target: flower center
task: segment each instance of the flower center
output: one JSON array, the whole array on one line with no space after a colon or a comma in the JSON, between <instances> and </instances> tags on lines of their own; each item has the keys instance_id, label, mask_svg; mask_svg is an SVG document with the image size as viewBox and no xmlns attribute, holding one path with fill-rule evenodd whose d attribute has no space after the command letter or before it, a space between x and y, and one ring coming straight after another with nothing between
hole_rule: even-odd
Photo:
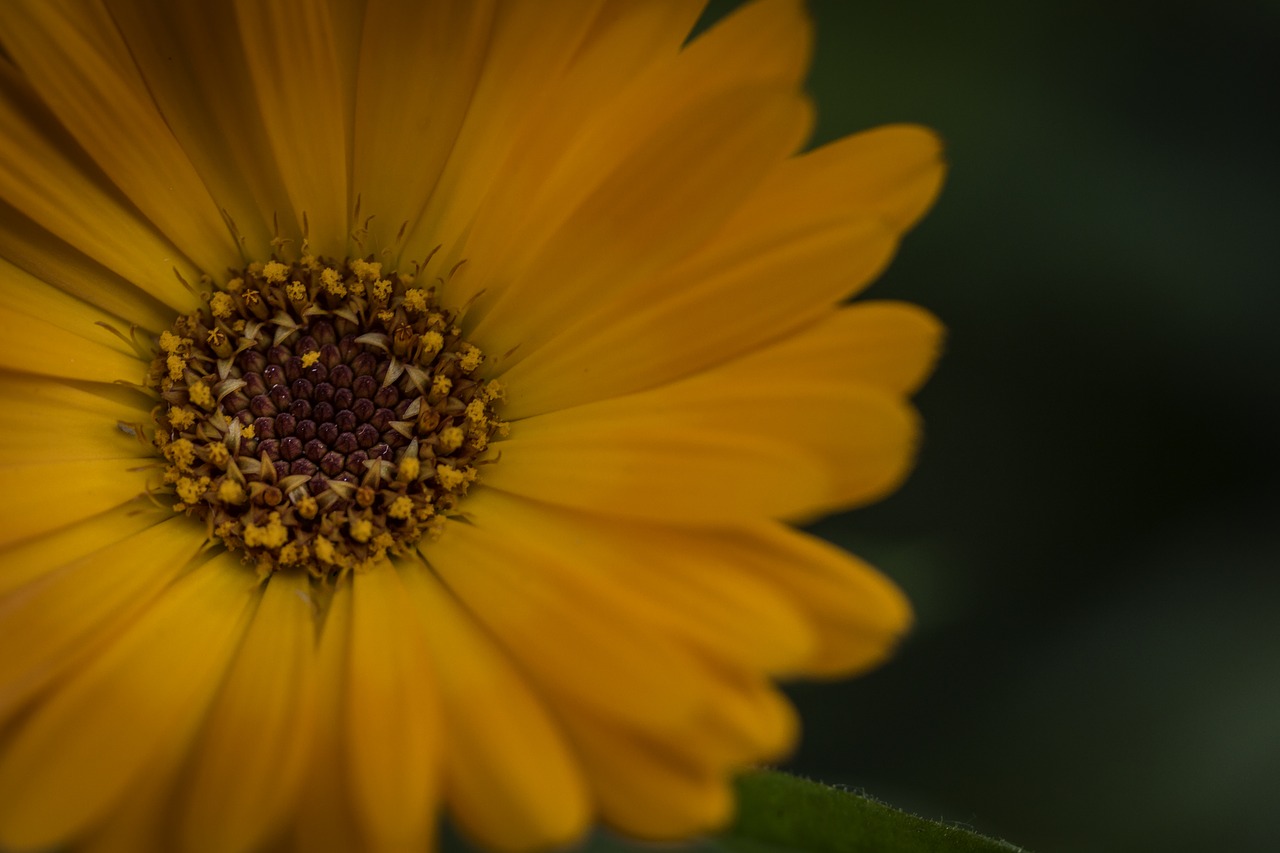
<instances>
[{"instance_id":1,"label":"flower center","mask_svg":"<svg viewBox=\"0 0 1280 853\"><path fill-rule=\"evenodd\" d=\"M417 287L413 275L382 274L381 264L358 259L337 263L305 256L298 263L255 263L203 298L201 309L180 318L161 337L147 380L163 401L155 412L155 443L168 462L163 483L173 492L174 509L206 520L212 536L256 562L262 572L298 567L318 576L367 567L386 554L406 554L423 535L436 531L473 481L491 438L507 429L492 409L502 392L498 383L477 378L484 355L461 337L456 314L437 305L434 289Z\"/></svg>"}]
</instances>

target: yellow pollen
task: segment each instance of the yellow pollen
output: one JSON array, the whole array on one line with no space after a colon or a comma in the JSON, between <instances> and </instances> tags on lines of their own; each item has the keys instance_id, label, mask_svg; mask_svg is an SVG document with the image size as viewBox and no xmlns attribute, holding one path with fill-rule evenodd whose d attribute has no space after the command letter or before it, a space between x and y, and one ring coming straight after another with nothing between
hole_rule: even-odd
<instances>
[{"instance_id":1,"label":"yellow pollen","mask_svg":"<svg viewBox=\"0 0 1280 853\"><path fill-rule=\"evenodd\" d=\"M184 438L180 438L166 445L164 450L165 456L180 470L188 470L195 460L195 448L191 441Z\"/></svg>"},{"instance_id":2,"label":"yellow pollen","mask_svg":"<svg viewBox=\"0 0 1280 853\"><path fill-rule=\"evenodd\" d=\"M169 378L175 381L180 380L184 373L186 365L186 359L177 354L173 354L168 356L166 363Z\"/></svg>"},{"instance_id":3,"label":"yellow pollen","mask_svg":"<svg viewBox=\"0 0 1280 853\"><path fill-rule=\"evenodd\" d=\"M244 283L243 278L236 277L229 280L226 285L226 290L231 293L238 293L243 289Z\"/></svg>"},{"instance_id":4,"label":"yellow pollen","mask_svg":"<svg viewBox=\"0 0 1280 853\"><path fill-rule=\"evenodd\" d=\"M218 497L221 502L232 505L238 505L244 503L246 496L243 487L236 481L228 478L222 480L218 490Z\"/></svg>"},{"instance_id":5,"label":"yellow pollen","mask_svg":"<svg viewBox=\"0 0 1280 853\"><path fill-rule=\"evenodd\" d=\"M448 491L452 491L463 484L467 479L466 475L461 471L446 465L441 464L436 466L437 481L440 483L441 487Z\"/></svg>"},{"instance_id":6,"label":"yellow pollen","mask_svg":"<svg viewBox=\"0 0 1280 853\"><path fill-rule=\"evenodd\" d=\"M178 430L185 430L194 424L195 420L195 414L186 409L177 407L170 407L168 414L168 418L171 425Z\"/></svg>"},{"instance_id":7,"label":"yellow pollen","mask_svg":"<svg viewBox=\"0 0 1280 853\"><path fill-rule=\"evenodd\" d=\"M250 424L242 428L242 438L254 438L256 433L255 424Z\"/></svg>"},{"instance_id":8,"label":"yellow pollen","mask_svg":"<svg viewBox=\"0 0 1280 853\"><path fill-rule=\"evenodd\" d=\"M392 502L387 512L388 516L393 519L402 520L408 520L413 511L413 503L411 499L402 495Z\"/></svg>"},{"instance_id":9,"label":"yellow pollen","mask_svg":"<svg viewBox=\"0 0 1280 853\"><path fill-rule=\"evenodd\" d=\"M349 532L352 539L360 543L365 543L369 541L373 534L373 527L372 522L366 519L354 519L349 524Z\"/></svg>"},{"instance_id":10,"label":"yellow pollen","mask_svg":"<svg viewBox=\"0 0 1280 853\"><path fill-rule=\"evenodd\" d=\"M263 277L270 283L282 283L286 278L288 271L288 267L282 263L275 261L266 263L263 267L262 272Z\"/></svg>"},{"instance_id":11,"label":"yellow pollen","mask_svg":"<svg viewBox=\"0 0 1280 853\"><path fill-rule=\"evenodd\" d=\"M372 281L380 277L382 264L378 262L368 262L361 259L354 259L349 262L349 269L360 279L366 281ZM388 288L391 286L388 281Z\"/></svg>"},{"instance_id":12,"label":"yellow pollen","mask_svg":"<svg viewBox=\"0 0 1280 853\"><path fill-rule=\"evenodd\" d=\"M427 310L428 302L425 291L418 288L406 290L404 298L404 305L405 309L416 313L420 313Z\"/></svg>"},{"instance_id":13,"label":"yellow pollen","mask_svg":"<svg viewBox=\"0 0 1280 853\"><path fill-rule=\"evenodd\" d=\"M452 389L453 383L449 377L442 374L435 377L432 384L432 393L442 396L448 395Z\"/></svg>"},{"instance_id":14,"label":"yellow pollen","mask_svg":"<svg viewBox=\"0 0 1280 853\"><path fill-rule=\"evenodd\" d=\"M483 392L484 398L489 401L505 399L505 389L498 380L491 380L486 386Z\"/></svg>"},{"instance_id":15,"label":"yellow pollen","mask_svg":"<svg viewBox=\"0 0 1280 853\"><path fill-rule=\"evenodd\" d=\"M302 355L301 359L302 367L307 368L313 366L319 361L320 357L319 351L311 351Z\"/></svg>"},{"instance_id":16,"label":"yellow pollen","mask_svg":"<svg viewBox=\"0 0 1280 853\"><path fill-rule=\"evenodd\" d=\"M209 461L213 464L221 468L225 468L230 459L230 454L228 449L225 444L219 443L213 443L208 446Z\"/></svg>"},{"instance_id":17,"label":"yellow pollen","mask_svg":"<svg viewBox=\"0 0 1280 853\"><path fill-rule=\"evenodd\" d=\"M307 495L297 502L297 508L298 514L305 519L311 519L315 517L318 511L318 504L314 497Z\"/></svg>"},{"instance_id":18,"label":"yellow pollen","mask_svg":"<svg viewBox=\"0 0 1280 853\"><path fill-rule=\"evenodd\" d=\"M485 410L484 402L480 400L472 400L466 407L465 412L467 419L474 424L481 425L487 421Z\"/></svg>"},{"instance_id":19,"label":"yellow pollen","mask_svg":"<svg viewBox=\"0 0 1280 853\"><path fill-rule=\"evenodd\" d=\"M203 382L194 382L189 387L189 393L191 401L197 405L207 409L212 408L214 401L208 385Z\"/></svg>"},{"instance_id":20,"label":"yellow pollen","mask_svg":"<svg viewBox=\"0 0 1280 853\"><path fill-rule=\"evenodd\" d=\"M244 524L244 538L245 544L251 547L279 548L288 540L288 531L281 521L280 513L272 513L269 517L267 525L261 526L251 523Z\"/></svg>"},{"instance_id":21,"label":"yellow pollen","mask_svg":"<svg viewBox=\"0 0 1280 853\"><path fill-rule=\"evenodd\" d=\"M214 317L221 319L227 319L231 317L234 309L234 302L231 296L226 293L220 292L212 295L209 302L211 311Z\"/></svg>"},{"instance_id":22,"label":"yellow pollen","mask_svg":"<svg viewBox=\"0 0 1280 853\"><path fill-rule=\"evenodd\" d=\"M446 452L451 452L458 449L462 444L465 438L464 431L458 427L448 427L440 432L439 437L440 448Z\"/></svg>"},{"instance_id":23,"label":"yellow pollen","mask_svg":"<svg viewBox=\"0 0 1280 853\"><path fill-rule=\"evenodd\" d=\"M459 367L465 372L469 373L475 370L480 364L483 357L481 351L477 348L467 343L462 350L462 356L459 361Z\"/></svg>"},{"instance_id":24,"label":"yellow pollen","mask_svg":"<svg viewBox=\"0 0 1280 853\"><path fill-rule=\"evenodd\" d=\"M290 300L297 302L303 301L307 295L306 287L300 282L295 281L287 286L286 293Z\"/></svg>"},{"instance_id":25,"label":"yellow pollen","mask_svg":"<svg viewBox=\"0 0 1280 853\"><path fill-rule=\"evenodd\" d=\"M201 477L197 479L183 477L178 480L175 489L178 495L185 503L192 504L196 503L208 489L210 482L209 477Z\"/></svg>"},{"instance_id":26,"label":"yellow pollen","mask_svg":"<svg viewBox=\"0 0 1280 853\"><path fill-rule=\"evenodd\" d=\"M159 345L162 351L169 353L175 353L184 346L184 339L168 331L165 331L160 334Z\"/></svg>"},{"instance_id":27,"label":"yellow pollen","mask_svg":"<svg viewBox=\"0 0 1280 853\"><path fill-rule=\"evenodd\" d=\"M395 318L395 312L388 310L383 310L378 313L377 316L384 324L391 324Z\"/></svg>"},{"instance_id":28,"label":"yellow pollen","mask_svg":"<svg viewBox=\"0 0 1280 853\"><path fill-rule=\"evenodd\" d=\"M397 478L402 482L411 482L419 477L420 469L420 464L417 458L410 456L406 456L400 461L397 473Z\"/></svg>"},{"instance_id":29,"label":"yellow pollen","mask_svg":"<svg viewBox=\"0 0 1280 853\"><path fill-rule=\"evenodd\" d=\"M444 338L439 332L432 330L422 335L422 350L424 356L432 356L439 352L444 346Z\"/></svg>"},{"instance_id":30,"label":"yellow pollen","mask_svg":"<svg viewBox=\"0 0 1280 853\"><path fill-rule=\"evenodd\" d=\"M374 299L382 303L386 303L392 292L392 285L390 281L383 279L374 283L372 292Z\"/></svg>"},{"instance_id":31,"label":"yellow pollen","mask_svg":"<svg viewBox=\"0 0 1280 853\"><path fill-rule=\"evenodd\" d=\"M312 547L318 560L323 563L331 565L335 563L335 549L332 543L327 539L323 537L316 537L312 543Z\"/></svg>"}]
</instances>

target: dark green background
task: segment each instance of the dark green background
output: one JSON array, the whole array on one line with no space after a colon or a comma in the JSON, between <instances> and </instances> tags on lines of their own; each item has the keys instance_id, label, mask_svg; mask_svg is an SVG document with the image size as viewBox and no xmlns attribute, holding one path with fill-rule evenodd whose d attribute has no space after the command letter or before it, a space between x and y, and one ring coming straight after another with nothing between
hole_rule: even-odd
<instances>
[{"instance_id":1,"label":"dark green background","mask_svg":"<svg viewBox=\"0 0 1280 853\"><path fill-rule=\"evenodd\" d=\"M1038 851L1280 850L1280 562L1277 426L1280 421L1280 276L1277 271L1280 134L1274 100L1280 75L1280 3L983 2L967 3L811 2L819 33L812 88L820 108L817 143L884 122L915 121L934 126L946 140L951 171L940 201L869 296L915 300L936 312L949 328L948 352L919 400L928 429L917 471L905 489L885 503L817 524L817 531L876 562L906 588L918 610L918 627L897 658L881 671L855 682L794 687L808 731L791 769L859 789L925 816L956 821Z\"/></svg>"}]
</instances>

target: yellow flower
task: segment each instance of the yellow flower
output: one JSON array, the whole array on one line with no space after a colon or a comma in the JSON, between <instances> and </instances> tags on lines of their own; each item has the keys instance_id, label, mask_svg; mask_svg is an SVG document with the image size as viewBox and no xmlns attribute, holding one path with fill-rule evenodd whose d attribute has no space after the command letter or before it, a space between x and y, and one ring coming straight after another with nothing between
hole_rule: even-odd
<instances>
[{"instance_id":1,"label":"yellow flower","mask_svg":"<svg viewBox=\"0 0 1280 853\"><path fill-rule=\"evenodd\" d=\"M882 497L906 475L918 427L907 398L931 369L940 330L929 314L903 303L843 303L876 275L937 192L943 170L935 136L911 125L880 128L802 154L813 116L802 88L812 33L800 2L754 2L686 44L702 2L312 2L5 1L0 12L0 637L0 849L98 845L134 850L425 849L443 812L476 842L498 850L535 850L572 841L595 819L638 837L675 838L719 827L730 813L730 774L787 752L797 732L774 679L851 674L881 661L910 620L902 595L872 568L786 524Z\"/></svg>"}]
</instances>

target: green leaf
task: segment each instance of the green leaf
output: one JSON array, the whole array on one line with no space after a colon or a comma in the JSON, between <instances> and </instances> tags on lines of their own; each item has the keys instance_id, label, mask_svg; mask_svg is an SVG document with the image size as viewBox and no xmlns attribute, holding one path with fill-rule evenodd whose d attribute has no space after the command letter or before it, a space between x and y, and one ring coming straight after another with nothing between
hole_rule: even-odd
<instances>
[{"instance_id":1,"label":"green leaf","mask_svg":"<svg viewBox=\"0 0 1280 853\"><path fill-rule=\"evenodd\" d=\"M571 853L774 853L1025 853L1021 848L959 828L913 816L871 799L775 771L756 771L737 780L738 816L734 824L719 837L656 845L624 839L602 829L595 832ZM460 853L470 848L447 832L441 853Z\"/></svg>"},{"instance_id":2,"label":"green leaf","mask_svg":"<svg viewBox=\"0 0 1280 853\"><path fill-rule=\"evenodd\" d=\"M725 850L737 853L1023 853L1019 847L963 829L913 816L873 800L821 784L773 771L758 771L738 779L738 816L733 826L719 839Z\"/></svg>"}]
</instances>

